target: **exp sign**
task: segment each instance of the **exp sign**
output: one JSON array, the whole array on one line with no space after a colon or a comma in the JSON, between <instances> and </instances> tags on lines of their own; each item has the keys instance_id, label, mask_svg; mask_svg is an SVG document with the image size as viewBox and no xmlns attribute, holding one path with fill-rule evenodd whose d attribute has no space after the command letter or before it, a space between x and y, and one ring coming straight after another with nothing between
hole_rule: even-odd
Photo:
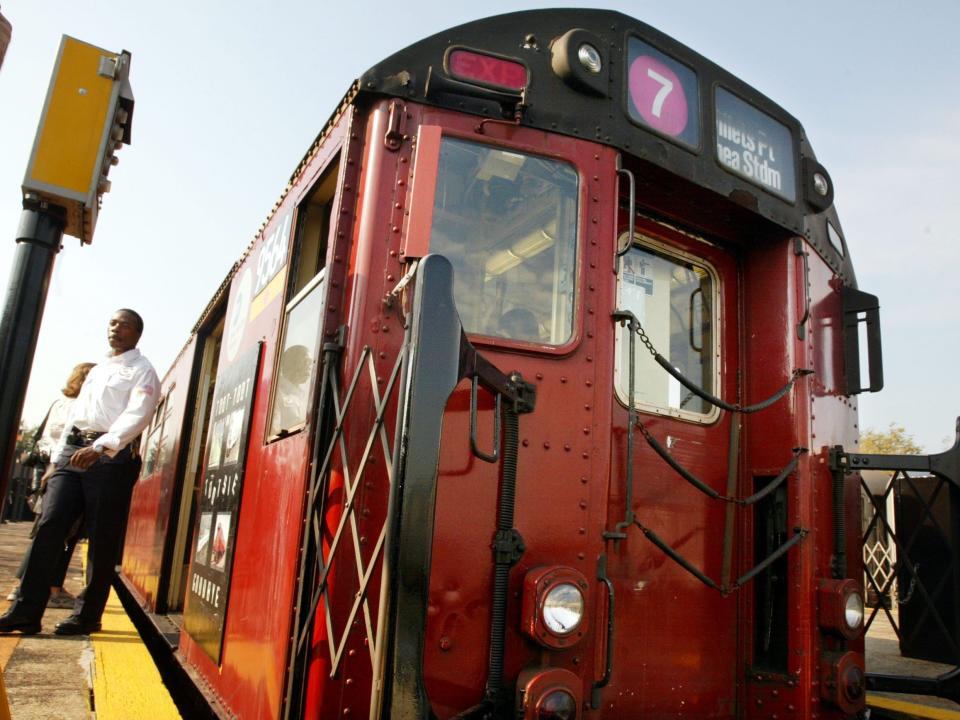
<instances>
[{"instance_id":1,"label":"exp sign","mask_svg":"<svg viewBox=\"0 0 960 720\"><path fill-rule=\"evenodd\" d=\"M720 163L727 170L790 202L796 200L794 155L791 134L787 127L722 88L716 90L717 157Z\"/></svg>"},{"instance_id":2,"label":"exp sign","mask_svg":"<svg viewBox=\"0 0 960 720\"><path fill-rule=\"evenodd\" d=\"M699 100L697 76L691 69L635 37L629 37L626 70L627 92L626 104L628 116L635 122L692 148L699 147Z\"/></svg>"}]
</instances>

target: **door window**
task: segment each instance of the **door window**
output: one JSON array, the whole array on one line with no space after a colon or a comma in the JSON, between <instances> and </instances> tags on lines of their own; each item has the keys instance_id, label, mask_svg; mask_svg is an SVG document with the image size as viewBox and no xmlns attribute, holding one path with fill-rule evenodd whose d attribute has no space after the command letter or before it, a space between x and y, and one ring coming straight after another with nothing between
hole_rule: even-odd
<instances>
[{"instance_id":1,"label":"door window","mask_svg":"<svg viewBox=\"0 0 960 720\"><path fill-rule=\"evenodd\" d=\"M715 271L704 261L645 237L622 257L618 283L618 307L635 315L654 348L688 379L711 394L715 394L718 386L718 284ZM656 363L652 355L638 337L635 346L633 404L644 410L700 421L712 421L718 412L715 408L685 387ZM629 328L618 326L617 339L616 388L622 401L627 402L629 391Z\"/></svg>"},{"instance_id":2,"label":"door window","mask_svg":"<svg viewBox=\"0 0 960 720\"><path fill-rule=\"evenodd\" d=\"M443 254L454 267L454 294L463 327L470 333L556 346L571 341L573 330L576 269L576 241L578 174L572 165L554 159L502 149L452 138L443 138L441 146L430 235L430 252Z\"/></svg>"}]
</instances>

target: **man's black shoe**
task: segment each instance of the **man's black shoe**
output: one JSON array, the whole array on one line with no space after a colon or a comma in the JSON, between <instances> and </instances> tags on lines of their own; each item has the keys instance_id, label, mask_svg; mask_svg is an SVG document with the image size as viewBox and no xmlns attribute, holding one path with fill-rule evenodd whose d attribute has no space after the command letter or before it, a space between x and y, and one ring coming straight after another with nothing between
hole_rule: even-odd
<instances>
[{"instance_id":1,"label":"man's black shoe","mask_svg":"<svg viewBox=\"0 0 960 720\"><path fill-rule=\"evenodd\" d=\"M61 636L88 635L101 629L101 623L86 621L76 616L70 616L65 620L57 624L54 630L54 634Z\"/></svg>"},{"instance_id":2,"label":"man's black shoe","mask_svg":"<svg viewBox=\"0 0 960 720\"><path fill-rule=\"evenodd\" d=\"M12 609L0 617L0 633L7 633L15 631L19 631L24 635L28 635L37 634L41 629L41 623L39 619L30 618L15 609Z\"/></svg>"}]
</instances>

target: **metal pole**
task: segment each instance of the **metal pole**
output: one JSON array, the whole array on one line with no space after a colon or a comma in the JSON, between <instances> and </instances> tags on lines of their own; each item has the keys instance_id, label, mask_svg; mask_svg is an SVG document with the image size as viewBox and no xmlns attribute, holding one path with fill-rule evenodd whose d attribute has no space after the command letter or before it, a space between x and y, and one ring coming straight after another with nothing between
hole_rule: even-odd
<instances>
[{"instance_id":1,"label":"metal pole","mask_svg":"<svg viewBox=\"0 0 960 720\"><path fill-rule=\"evenodd\" d=\"M14 458L19 425L55 256L59 252L65 221L62 209L39 201L34 195L25 197L16 239L17 246L0 319L0 499L5 502Z\"/></svg>"}]
</instances>

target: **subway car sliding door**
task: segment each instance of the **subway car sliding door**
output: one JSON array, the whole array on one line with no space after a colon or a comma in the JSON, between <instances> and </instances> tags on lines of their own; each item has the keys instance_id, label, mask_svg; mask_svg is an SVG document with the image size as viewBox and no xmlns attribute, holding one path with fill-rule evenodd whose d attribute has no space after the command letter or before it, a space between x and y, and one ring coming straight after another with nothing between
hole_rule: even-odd
<instances>
[{"instance_id":1,"label":"subway car sliding door","mask_svg":"<svg viewBox=\"0 0 960 720\"><path fill-rule=\"evenodd\" d=\"M737 578L737 517L722 500L713 499L684 480L648 442L648 434L682 466L721 496L737 493L738 438L731 447L731 415L716 408L684 386L657 363L643 339L696 386L725 399L736 398L738 366L737 318L738 265L733 255L706 240L651 222L639 221L633 243L620 260L617 282L617 308L636 318L633 353L633 403L638 411L638 425L634 432L632 472L627 469L626 425L631 381L629 325L619 325L616 332L614 435L610 508L611 526L622 520L628 497L626 483L631 480L635 523L623 523L627 538L609 543L609 575L616 585L615 656L611 689L604 692L604 702L624 703L623 711L640 708L653 716L730 717L735 713L738 639L737 598L720 594L666 555L650 538L657 538L720 586Z\"/></svg>"}]
</instances>

